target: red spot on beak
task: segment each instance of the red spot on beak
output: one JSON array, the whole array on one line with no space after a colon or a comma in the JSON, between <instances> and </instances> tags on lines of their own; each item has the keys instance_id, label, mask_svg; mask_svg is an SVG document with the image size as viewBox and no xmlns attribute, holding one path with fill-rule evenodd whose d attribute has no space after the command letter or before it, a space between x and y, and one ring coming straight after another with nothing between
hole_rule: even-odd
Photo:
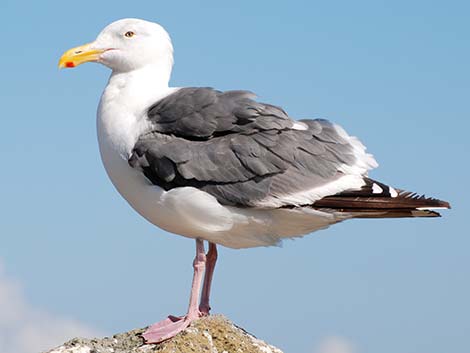
<instances>
[{"instance_id":1,"label":"red spot on beak","mask_svg":"<svg viewBox=\"0 0 470 353\"><path fill-rule=\"evenodd\" d=\"M70 62L66 62L65 65L67 68L71 68L75 67L75 64L74 63L69 61Z\"/></svg>"}]
</instances>

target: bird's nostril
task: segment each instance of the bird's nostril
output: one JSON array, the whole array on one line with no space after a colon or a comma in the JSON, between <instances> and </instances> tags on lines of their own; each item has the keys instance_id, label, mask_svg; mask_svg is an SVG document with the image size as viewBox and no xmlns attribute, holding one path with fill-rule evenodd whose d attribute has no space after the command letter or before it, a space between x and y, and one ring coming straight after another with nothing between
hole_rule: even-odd
<instances>
[{"instance_id":1,"label":"bird's nostril","mask_svg":"<svg viewBox=\"0 0 470 353\"><path fill-rule=\"evenodd\" d=\"M82 53L82 50L79 50L75 51L75 54L79 54Z\"/></svg>"}]
</instances>

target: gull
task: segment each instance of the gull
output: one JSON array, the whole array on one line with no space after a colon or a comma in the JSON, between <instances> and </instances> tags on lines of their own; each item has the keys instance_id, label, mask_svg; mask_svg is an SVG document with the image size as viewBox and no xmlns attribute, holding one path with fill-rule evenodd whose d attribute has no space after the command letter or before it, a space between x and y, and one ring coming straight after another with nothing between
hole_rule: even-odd
<instances>
[{"instance_id":1,"label":"gull","mask_svg":"<svg viewBox=\"0 0 470 353\"><path fill-rule=\"evenodd\" d=\"M189 326L192 321L209 314L211 285L217 257L217 244L235 249L277 245L284 239L302 236L348 219L363 218L438 217L434 209L451 208L447 202L394 188L368 177L368 171L378 166L377 162L356 137L351 136L340 126L324 119L293 119L280 107L258 101L253 93L241 90L221 91L206 87L170 87L169 83L173 62L173 47L168 33L158 24L138 19L122 19L107 25L93 42L65 51L59 62L59 68L72 68L87 62L97 62L111 69L112 73L101 97L97 113L97 128L100 154L107 174L118 191L134 210L151 223L167 231L196 240L196 255L193 263L194 271L188 311L185 316L171 316L150 326L143 335L147 343L157 343L169 339ZM205 253L204 241L208 241L208 252Z\"/></svg>"}]
</instances>

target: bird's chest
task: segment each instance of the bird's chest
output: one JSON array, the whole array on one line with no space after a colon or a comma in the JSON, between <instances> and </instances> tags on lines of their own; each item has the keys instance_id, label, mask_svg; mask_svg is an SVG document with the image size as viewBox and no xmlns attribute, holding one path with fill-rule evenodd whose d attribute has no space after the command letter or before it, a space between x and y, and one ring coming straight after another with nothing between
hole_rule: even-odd
<instances>
[{"instance_id":1,"label":"bird's chest","mask_svg":"<svg viewBox=\"0 0 470 353\"><path fill-rule=\"evenodd\" d=\"M118 90L114 90L108 87L103 94L97 113L97 130L99 146L102 162L109 177L117 190L137 212L154 224L163 227L167 218L165 204L161 201L166 192L159 187L151 184L141 171L133 168L128 164L128 160L137 141L140 136L151 129L150 123L145 118L144 114L135 109L131 98Z\"/></svg>"},{"instance_id":2,"label":"bird's chest","mask_svg":"<svg viewBox=\"0 0 470 353\"><path fill-rule=\"evenodd\" d=\"M112 89L112 87L106 89L100 101L97 114L97 130L100 149L109 149L118 155L127 160L140 134L144 132L148 125L143 118L143 113L134 107L130 98L123 90Z\"/></svg>"},{"instance_id":3,"label":"bird's chest","mask_svg":"<svg viewBox=\"0 0 470 353\"><path fill-rule=\"evenodd\" d=\"M122 196L130 202L137 197L138 187L147 182L142 174L129 166L128 161L137 140L142 133L144 133L148 126L143 118L142 108L138 109L136 105L140 104L131 95L132 92L120 80L112 79L104 91L99 104L97 114L97 131L99 147L102 161L106 171L112 182Z\"/></svg>"},{"instance_id":4,"label":"bird's chest","mask_svg":"<svg viewBox=\"0 0 470 353\"><path fill-rule=\"evenodd\" d=\"M152 125L147 116L147 111L150 106L175 90L176 89L166 87L166 88L157 89L140 85L117 78L112 77L101 98L97 114L97 128L100 147L112 150L123 158L127 160L129 157L135 144L140 136L152 129Z\"/></svg>"}]
</instances>

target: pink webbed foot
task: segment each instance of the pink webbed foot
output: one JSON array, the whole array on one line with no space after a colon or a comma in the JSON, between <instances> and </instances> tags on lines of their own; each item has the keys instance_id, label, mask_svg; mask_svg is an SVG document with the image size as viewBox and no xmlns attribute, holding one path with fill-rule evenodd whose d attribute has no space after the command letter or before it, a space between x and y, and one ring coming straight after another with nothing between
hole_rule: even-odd
<instances>
[{"instance_id":1,"label":"pink webbed foot","mask_svg":"<svg viewBox=\"0 0 470 353\"><path fill-rule=\"evenodd\" d=\"M185 329L195 320L203 316L209 315L210 306L209 300L211 285L215 264L217 257L217 250L215 244L210 243L210 247L206 258L204 251L204 245L202 239L196 239L196 256L193 263L194 271L191 289L190 301L187 315L182 317L169 316L163 321L156 323L149 327L143 335L146 343L160 343L173 337ZM206 264L206 259L208 263L208 266L203 286L201 303L198 308L199 291L201 286L202 277Z\"/></svg>"},{"instance_id":2,"label":"pink webbed foot","mask_svg":"<svg viewBox=\"0 0 470 353\"><path fill-rule=\"evenodd\" d=\"M143 335L145 342L149 344L154 343L159 343L169 339L175 336L179 333L184 330L190 325L192 321L196 320L200 315L192 315L192 318L187 316L179 317L171 315L164 320L156 323L152 325L145 331Z\"/></svg>"}]
</instances>

